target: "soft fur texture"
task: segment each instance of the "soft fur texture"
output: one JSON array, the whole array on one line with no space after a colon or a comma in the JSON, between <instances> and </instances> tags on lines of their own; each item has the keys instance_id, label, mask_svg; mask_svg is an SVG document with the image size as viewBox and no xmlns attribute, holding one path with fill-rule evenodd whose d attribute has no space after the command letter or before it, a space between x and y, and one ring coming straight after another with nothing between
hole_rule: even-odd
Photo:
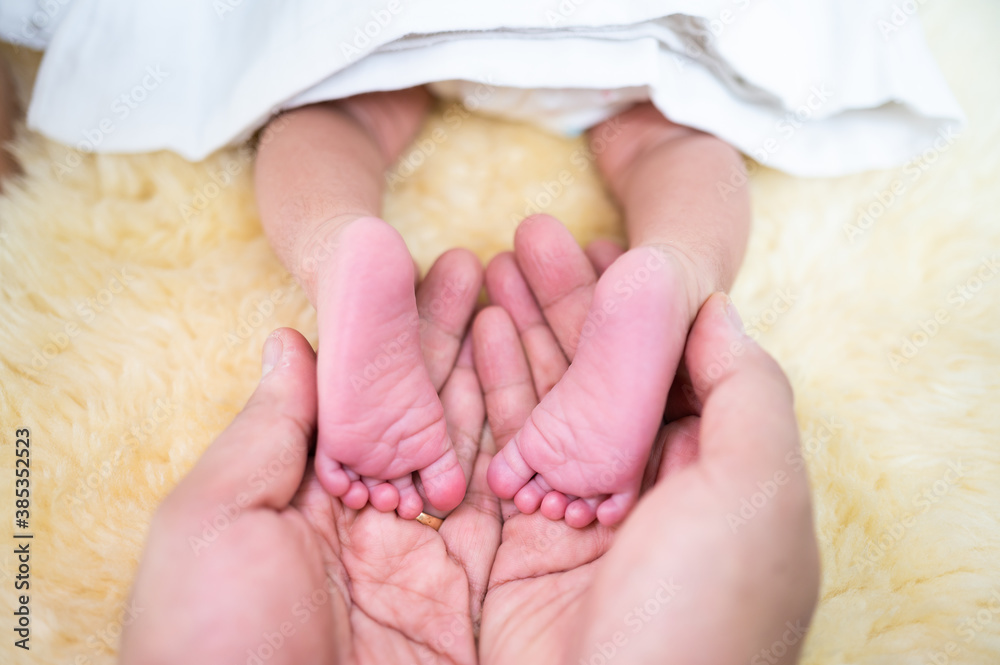
<instances>
[{"instance_id":1,"label":"soft fur texture","mask_svg":"<svg viewBox=\"0 0 1000 665\"><path fill-rule=\"evenodd\" d=\"M805 663L1000 663L1000 370L1000 277L981 267L1000 257L1000 114L1000 6L990 0L963 0L921 8L930 43L970 120L956 143L907 168L833 180L800 180L761 168L752 176L755 222L750 249L732 294L750 329L781 362L794 383L823 556L822 598L805 651ZM0 415L3 456L0 486L6 520L12 519L14 430L30 427L32 448L32 634L30 655L12 647L13 541L5 528L0 606L6 619L0 661L41 663L111 663L125 602L152 510L244 403L258 378L261 343L272 328L292 325L316 340L314 312L277 262L262 234L253 199L250 162L232 150L195 165L170 154L74 158L71 150L21 129L15 147L25 174L7 182L0 203ZM618 232L617 216L592 169L572 157L583 142L557 139L527 127L437 110L423 133L423 165L388 194L384 216L400 228L424 269L447 246L469 246L485 260L511 243L514 221L535 200L570 225L581 241ZM866 230L852 235L861 208L889 195L895 178L906 188ZM38 55L7 48L26 89ZM564 169L573 180L560 195L553 184ZM231 183L211 178L233 160ZM910 359L901 347L904 337L921 346ZM442 127L444 139L434 142L433 127Z\"/></svg>"}]
</instances>

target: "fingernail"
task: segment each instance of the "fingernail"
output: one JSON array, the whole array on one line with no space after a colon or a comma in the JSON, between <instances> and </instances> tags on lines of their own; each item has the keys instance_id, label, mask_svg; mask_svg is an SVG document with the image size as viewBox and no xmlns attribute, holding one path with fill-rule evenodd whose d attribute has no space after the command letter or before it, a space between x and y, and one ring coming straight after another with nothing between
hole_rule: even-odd
<instances>
[{"instance_id":1,"label":"fingernail","mask_svg":"<svg viewBox=\"0 0 1000 665\"><path fill-rule=\"evenodd\" d=\"M726 297L726 314L729 321L735 331L741 335L745 334L744 324L731 299L727 294Z\"/></svg>"},{"instance_id":2,"label":"fingernail","mask_svg":"<svg viewBox=\"0 0 1000 665\"><path fill-rule=\"evenodd\" d=\"M262 378L268 374L279 362L283 353L283 344L280 338L273 332L266 340L263 347L262 360Z\"/></svg>"}]
</instances>

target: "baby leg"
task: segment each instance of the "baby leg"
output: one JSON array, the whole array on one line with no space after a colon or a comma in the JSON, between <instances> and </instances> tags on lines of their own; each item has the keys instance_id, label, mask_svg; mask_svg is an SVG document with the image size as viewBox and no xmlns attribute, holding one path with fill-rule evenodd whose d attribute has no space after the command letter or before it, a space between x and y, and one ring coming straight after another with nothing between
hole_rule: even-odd
<instances>
[{"instance_id":1,"label":"baby leg","mask_svg":"<svg viewBox=\"0 0 1000 665\"><path fill-rule=\"evenodd\" d=\"M590 143L601 172L622 207L630 247L654 246L673 255L685 270L687 303L684 308L691 324L701 305L712 292L730 289L745 252L750 224L749 198L743 161L738 151L720 139L696 130L670 122L650 104L646 103L635 107L594 128L590 135Z\"/></svg>"},{"instance_id":2,"label":"baby leg","mask_svg":"<svg viewBox=\"0 0 1000 665\"><path fill-rule=\"evenodd\" d=\"M713 291L729 288L744 251L749 225L749 205L745 187L731 187L732 174L742 174L742 160L733 148L706 134L670 123L649 104L636 107L597 127L591 134L591 145L604 176L624 209L631 250L617 258L598 281L567 233L551 219L532 219L518 231L515 258L571 364L565 375L542 400L523 428L490 464L490 486L503 498L513 497L520 510L533 513L544 499L573 513L573 527L586 524L596 517L608 525L622 520L637 499L642 476L690 325L702 303ZM553 258L578 253L575 272L551 265Z\"/></svg>"},{"instance_id":3,"label":"baby leg","mask_svg":"<svg viewBox=\"0 0 1000 665\"><path fill-rule=\"evenodd\" d=\"M385 172L418 129L429 100L422 89L377 93L293 110L272 122L262 135L255 175L258 201L265 230L277 254L316 306L319 331L318 370L319 415L316 472L324 487L351 507L360 509L369 499L378 510L396 510L405 518L415 517L423 507L410 475L418 470L430 503L441 511L456 507L465 493L465 478L449 438L436 385L428 373L421 354L420 323L414 287L414 264L399 233L378 218Z\"/></svg>"}]
</instances>

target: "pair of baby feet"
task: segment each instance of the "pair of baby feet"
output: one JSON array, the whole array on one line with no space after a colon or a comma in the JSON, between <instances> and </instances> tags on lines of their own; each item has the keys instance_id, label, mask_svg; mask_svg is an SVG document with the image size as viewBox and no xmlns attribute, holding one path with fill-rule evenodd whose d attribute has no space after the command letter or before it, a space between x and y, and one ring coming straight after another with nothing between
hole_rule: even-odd
<instances>
[{"instance_id":1,"label":"pair of baby feet","mask_svg":"<svg viewBox=\"0 0 1000 665\"><path fill-rule=\"evenodd\" d=\"M553 384L537 387L540 402L524 424L494 458L487 473L490 487L501 499L513 499L518 509L582 527L596 519L609 525L621 522L637 501L643 474L658 430L691 317L685 272L668 249L637 247L616 257L598 279L591 263L563 226L545 215L527 219L518 230L515 253L501 255L489 266L486 283L492 301L508 310L532 359L531 339L555 333L563 364ZM418 483L431 506L444 513L460 505L468 482L456 453L438 394L456 360L482 284L482 269L473 255L456 249L442 257L416 290L413 262L400 235L381 219L361 218L344 226L326 271L319 276L319 423L315 470L323 487L353 509L368 504L411 520L424 509Z\"/></svg>"}]
</instances>

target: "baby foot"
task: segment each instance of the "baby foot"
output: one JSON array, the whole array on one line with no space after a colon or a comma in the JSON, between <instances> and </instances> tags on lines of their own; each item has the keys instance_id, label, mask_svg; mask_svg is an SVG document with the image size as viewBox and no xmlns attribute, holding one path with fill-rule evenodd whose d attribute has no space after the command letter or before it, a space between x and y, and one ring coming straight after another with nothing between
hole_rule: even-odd
<instances>
[{"instance_id":1,"label":"baby foot","mask_svg":"<svg viewBox=\"0 0 1000 665\"><path fill-rule=\"evenodd\" d=\"M402 238L390 225L376 218L362 218L347 224L337 235L336 246L320 277L317 292L319 337L318 364L319 421L315 469L322 486L332 495L341 497L346 505L360 510L368 500L380 511L396 510L403 518L415 518L424 507L413 481L412 472L417 471L429 502L441 512L455 508L463 499L467 482L448 434L442 406L422 355L419 317L414 286L414 265Z\"/></svg>"},{"instance_id":2,"label":"baby foot","mask_svg":"<svg viewBox=\"0 0 1000 665\"><path fill-rule=\"evenodd\" d=\"M579 345L567 371L531 414L524 426L494 458L487 473L490 487L500 498L513 498L520 512L531 513L542 507L543 514L552 519L565 518L569 525L582 528L596 518L608 525L621 521L637 501L641 480L661 422L668 391L681 356L690 319L686 272L671 252L651 247L638 247L620 256L598 280L591 305L579 335Z\"/></svg>"}]
</instances>

